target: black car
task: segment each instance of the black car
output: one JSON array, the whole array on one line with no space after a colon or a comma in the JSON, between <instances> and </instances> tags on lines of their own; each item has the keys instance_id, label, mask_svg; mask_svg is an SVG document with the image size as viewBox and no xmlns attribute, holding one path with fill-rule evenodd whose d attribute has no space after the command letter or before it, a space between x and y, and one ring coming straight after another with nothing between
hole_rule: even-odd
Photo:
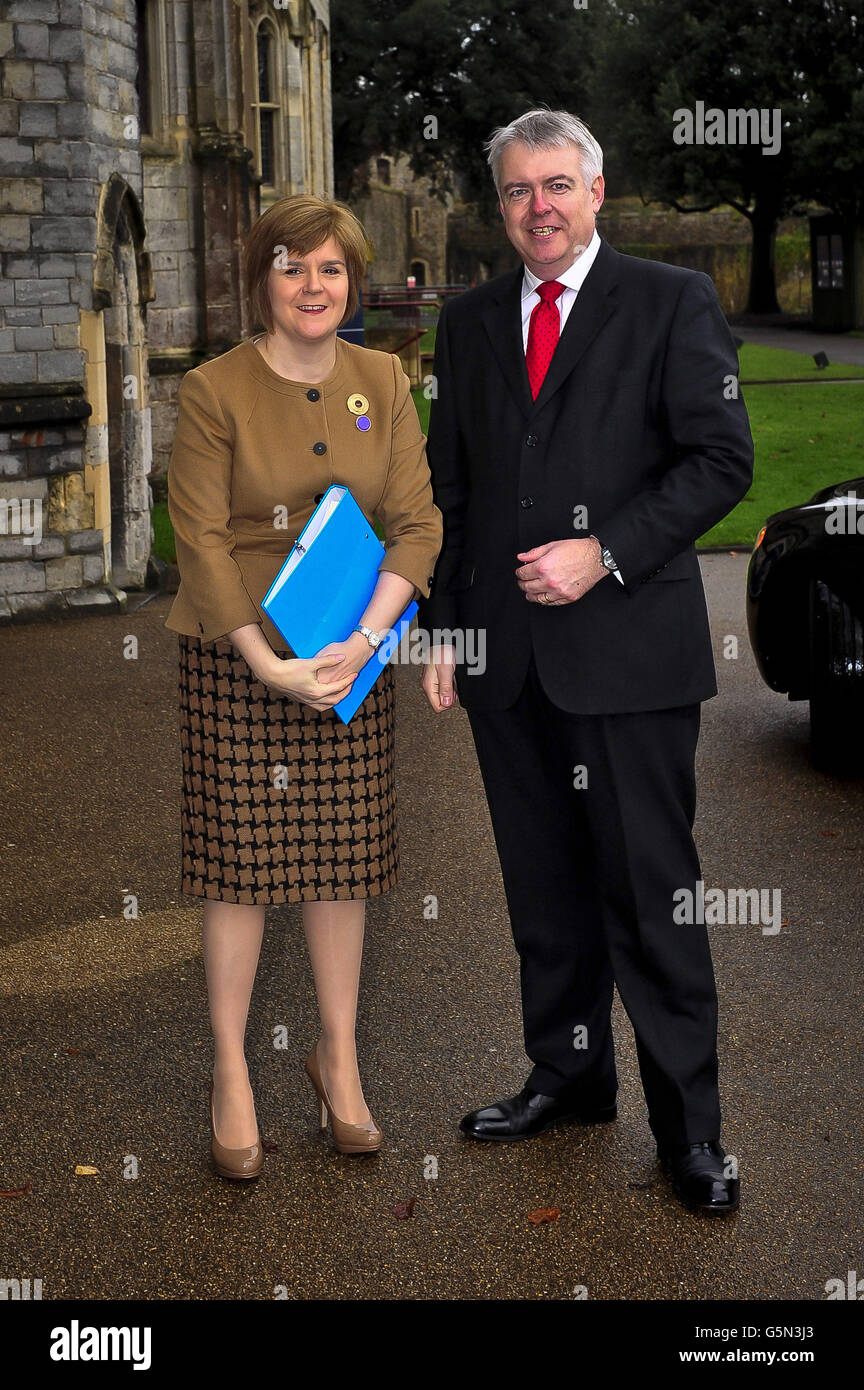
<instances>
[{"instance_id":1,"label":"black car","mask_svg":"<svg viewBox=\"0 0 864 1390\"><path fill-rule=\"evenodd\" d=\"M750 641L762 676L771 689L787 693L789 700L810 700L811 757L821 771L859 774L864 768L864 476L817 491L809 501L770 516L760 532L749 563L747 583L747 612Z\"/></svg>"}]
</instances>

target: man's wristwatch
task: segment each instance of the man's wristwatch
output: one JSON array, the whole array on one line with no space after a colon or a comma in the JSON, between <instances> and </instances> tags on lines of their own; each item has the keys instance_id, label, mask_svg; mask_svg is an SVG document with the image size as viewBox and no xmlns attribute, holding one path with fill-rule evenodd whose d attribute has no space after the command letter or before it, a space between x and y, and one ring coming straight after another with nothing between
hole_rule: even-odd
<instances>
[{"instance_id":1,"label":"man's wristwatch","mask_svg":"<svg viewBox=\"0 0 864 1390\"><path fill-rule=\"evenodd\" d=\"M363 624L358 624L353 631L361 633L366 639L373 651L379 647L382 641L382 635Z\"/></svg>"},{"instance_id":2,"label":"man's wristwatch","mask_svg":"<svg viewBox=\"0 0 864 1390\"><path fill-rule=\"evenodd\" d=\"M610 572L617 572L619 568L612 555L610 550L602 544L598 537L592 534L590 538L596 540L601 550L601 564Z\"/></svg>"}]
</instances>

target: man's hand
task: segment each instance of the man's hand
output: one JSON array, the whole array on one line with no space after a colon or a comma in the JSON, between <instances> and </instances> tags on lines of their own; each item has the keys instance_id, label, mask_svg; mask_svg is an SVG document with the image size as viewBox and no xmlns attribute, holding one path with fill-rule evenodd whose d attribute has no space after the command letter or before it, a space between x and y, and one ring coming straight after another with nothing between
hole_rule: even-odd
<instances>
[{"instance_id":1,"label":"man's hand","mask_svg":"<svg viewBox=\"0 0 864 1390\"><path fill-rule=\"evenodd\" d=\"M515 572L520 587L527 600L549 606L559 606L577 601L598 582L610 573L601 562L601 547L595 538L552 541L516 556L524 563Z\"/></svg>"},{"instance_id":2,"label":"man's hand","mask_svg":"<svg viewBox=\"0 0 864 1390\"><path fill-rule=\"evenodd\" d=\"M422 682L422 687L432 708L437 712L453 707L458 702L454 687L453 674L455 662L455 649L449 646L434 647L426 664Z\"/></svg>"}]
</instances>

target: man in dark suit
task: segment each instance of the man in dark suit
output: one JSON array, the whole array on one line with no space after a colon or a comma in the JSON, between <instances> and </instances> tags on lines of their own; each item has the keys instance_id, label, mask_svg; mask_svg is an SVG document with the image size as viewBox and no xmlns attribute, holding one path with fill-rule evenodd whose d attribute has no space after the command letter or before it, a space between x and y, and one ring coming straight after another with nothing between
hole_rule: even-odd
<instances>
[{"instance_id":1,"label":"man in dark suit","mask_svg":"<svg viewBox=\"0 0 864 1390\"><path fill-rule=\"evenodd\" d=\"M642 1083L659 1156L679 1197L693 1209L726 1213L739 1205L736 1161L721 1148L716 1044L717 998L706 928L673 920L676 889L695 891L701 872L692 834L700 703L717 693L706 602L694 542L739 501L751 483L753 451L746 411L737 389L737 354L712 283L703 273L618 254L595 231L595 216L603 201L602 152L587 128L568 112L529 112L493 135L488 152L507 234L523 260L519 268L446 301L438 324L428 449L435 499L444 516L445 540L420 620L436 644L423 684L436 711L453 705L453 677L470 722L489 805L521 974L525 1047L534 1066L520 1094L466 1115L460 1127L471 1139L504 1141L530 1138L564 1119L598 1123L615 1118L617 1082L610 1016L614 981L634 1028ZM485 636L485 668L472 669L457 646L459 629Z\"/></svg>"}]
</instances>

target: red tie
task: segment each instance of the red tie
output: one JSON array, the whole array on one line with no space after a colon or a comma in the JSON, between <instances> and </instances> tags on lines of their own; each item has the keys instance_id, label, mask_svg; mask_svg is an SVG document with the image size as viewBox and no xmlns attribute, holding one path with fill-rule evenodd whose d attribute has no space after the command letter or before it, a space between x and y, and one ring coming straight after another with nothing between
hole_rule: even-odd
<instances>
[{"instance_id":1,"label":"red tie","mask_svg":"<svg viewBox=\"0 0 864 1390\"><path fill-rule=\"evenodd\" d=\"M526 365L533 399L537 397L559 339L560 329L560 318L557 306L554 302L566 287L557 281L541 282L536 287L536 292L540 297L540 302L533 309L530 320L526 356Z\"/></svg>"}]
</instances>

